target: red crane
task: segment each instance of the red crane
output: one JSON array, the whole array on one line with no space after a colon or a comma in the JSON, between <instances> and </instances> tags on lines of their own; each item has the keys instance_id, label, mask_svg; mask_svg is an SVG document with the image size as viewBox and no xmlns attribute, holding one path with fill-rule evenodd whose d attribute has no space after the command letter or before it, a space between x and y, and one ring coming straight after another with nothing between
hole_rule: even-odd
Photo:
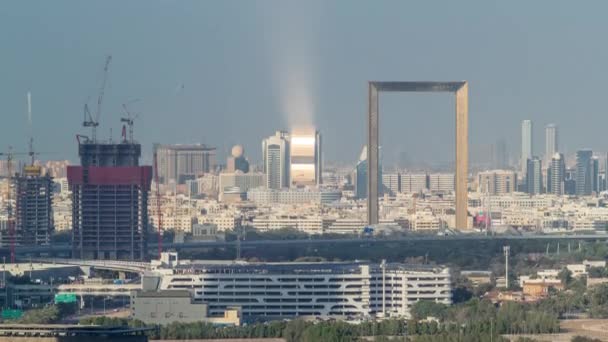
<instances>
[{"instance_id":1,"label":"red crane","mask_svg":"<svg viewBox=\"0 0 608 342\"><path fill-rule=\"evenodd\" d=\"M156 200L158 220L158 257L160 261L162 251L162 222L161 201L161 197L159 184L158 169L157 154L154 150L154 174L156 190Z\"/></svg>"}]
</instances>

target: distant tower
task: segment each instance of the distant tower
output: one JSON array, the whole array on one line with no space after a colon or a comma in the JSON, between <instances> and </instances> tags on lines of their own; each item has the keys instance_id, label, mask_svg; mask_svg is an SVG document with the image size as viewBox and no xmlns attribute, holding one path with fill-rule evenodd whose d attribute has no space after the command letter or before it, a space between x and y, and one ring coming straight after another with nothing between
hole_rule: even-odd
<instances>
[{"instance_id":1,"label":"distant tower","mask_svg":"<svg viewBox=\"0 0 608 342\"><path fill-rule=\"evenodd\" d=\"M358 199L363 199L367 198L367 145L365 145L362 150L358 161L356 165L355 172L355 197ZM378 189L382 189L382 167L381 158L382 154L380 154L379 162Z\"/></svg>"},{"instance_id":2,"label":"distant tower","mask_svg":"<svg viewBox=\"0 0 608 342\"><path fill-rule=\"evenodd\" d=\"M226 172L234 172L238 170L244 173L249 173L249 164L248 160L244 156L244 148L240 145L234 145L231 151L231 156L227 158L227 163Z\"/></svg>"},{"instance_id":3,"label":"distant tower","mask_svg":"<svg viewBox=\"0 0 608 342\"><path fill-rule=\"evenodd\" d=\"M270 189L279 189L289 187L289 175L290 169L289 165L290 155L290 146L289 135L287 132L277 131L274 136L271 136L263 140L262 144L263 154L263 170L266 175L266 186Z\"/></svg>"},{"instance_id":4,"label":"distant tower","mask_svg":"<svg viewBox=\"0 0 608 342\"><path fill-rule=\"evenodd\" d=\"M79 143L80 166L67 166L68 180L72 193L73 220L72 243L72 254L74 258L93 259L143 260L147 258L148 211L148 199L152 176L152 166L139 166L139 158L141 154L141 145L130 141L124 141L119 144L87 141Z\"/></svg>"},{"instance_id":5,"label":"distant tower","mask_svg":"<svg viewBox=\"0 0 608 342\"><path fill-rule=\"evenodd\" d=\"M557 125L552 123L553 124L548 124L545 128L545 160L548 164L559 149L558 142L558 129Z\"/></svg>"},{"instance_id":6,"label":"distant tower","mask_svg":"<svg viewBox=\"0 0 608 342\"><path fill-rule=\"evenodd\" d=\"M549 192L556 195L563 195L565 192L565 162L563 154L555 153L551 161L551 164L549 170L550 178L547 182L549 188L548 191Z\"/></svg>"},{"instance_id":7,"label":"distant tower","mask_svg":"<svg viewBox=\"0 0 608 342\"><path fill-rule=\"evenodd\" d=\"M505 140L501 138L501 139L497 140L493 146L492 151L492 164L494 169L504 169L508 167L508 158L507 145Z\"/></svg>"},{"instance_id":8,"label":"distant tower","mask_svg":"<svg viewBox=\"0 0 608 342\"><path fill-rule=\"evenodd\" d=\"M154 144L154 150L157 156L159 182L162 184L168 184L172 183L179 184L185 184L187 180L192 180L203 174L213 172L216 167L216 148L201 144L177 145L168 145Z\"/></svg>"},{"instance_id":9,"label":"distant tower","mask_svg":"<svg viewBox=\"0 0 608 342\"><path fill-rule=\"evenodd\" d=\"M521 130L521 149L522 147L521 154L521 170L522 174L526 175L527 160L532 158L533 149L532 144L533 135L532 133L533 129L533 125L531 120L523 120Z\"/></svg>"},{"instance_id":10,"label":"distant tower","mask_svg":"<svg viewBox=\"0 0 608 342\"><path fill-rule=\"evenodd\" d=\"M593 175L592 154L593 154L591 150L579 150L576 154L575 191L576 195L582 196L591 195L593 188Z\"/></svg>"},{"instance_id":11,"label":"distant tower","mask_svg":"<svg viewBox=\"0 0 608 342\"><path fill-rule=\"evenodd\" d=\"M598 194L601 190L599 171L599 159L597 156L593 156L591 160L591 170L592 176L591 174L592 184L592 191Z\"/></svg>"},{"instance_id":12,"label":"distant tower","mask_svg":"<svg viewBox=\"0 0 608 342\"><path fill-rule=\"evenodd\" d=\"M533 157L532 159L528 159L526 168L527 170L526 179L527 193L532 194L538 194L542 193L543 188L542 175L542 161L537 157Z\"/></svg>"},{"instance_id":13,"label":"distant tower","mask_svg":"<svg viewBox=\"0 0 608 342\"><path fill-rule=\"evenodd\" d=\"M291 179L290 184L292 187L313 186L319 186L322 182L322 161L321 136L319 132L312 129L297 129L292 132L290 139L290 169L289 174Z\"/></svg>"}]
</instances>

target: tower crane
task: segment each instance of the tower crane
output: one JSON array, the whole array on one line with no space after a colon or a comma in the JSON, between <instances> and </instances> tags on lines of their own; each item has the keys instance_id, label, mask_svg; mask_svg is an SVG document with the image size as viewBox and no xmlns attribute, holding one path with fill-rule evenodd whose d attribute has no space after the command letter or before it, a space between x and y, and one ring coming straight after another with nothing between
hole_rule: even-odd
<instances>
[{"instance_id":1,"label":"tower crane","mask_svg":"<svg viewBox=\"0 0 608 342\"><path fill-rule=\"evenodd\" d=\"M12 203L12 197L13 177L14 177L12 164L14 159L15 155L34 155L38 153L22 152L15 152L12 150L12 146L9 146L7 152L0 152L0 156L6 156L8 176L7 191L7 205L6 210L7 212L10 243L10 259L13 264L15 260L15 243L16 245L15 236L15 224L14 209Z\"/></svg>"},{"instance_id":2,"label":"tower crane","mask_svg":"<svg viewBox=\"0 0 608 342\"><path fill-rule=\"evenodd\" d=\"M111 63L112 55L107 55L103 71L103 78L101 86L99 91L96 111L94 119L89 108L88 103L85 103L84 108L84 116L83 127L91 127L91 137L93 142L96 142L96 130L99 125L99 121L100 117L102 104L104 96L106 83L107 81L107 77L110 61Z\"/></svg>"},{"instance_id":3,"label":"tower crane","mask_svg":"<svg viewBox=\"0 0 608 342\"><path fill-rule=\"evenodd\" d=\"M126 117L122 117L120 121L126 124L129 128L129 137L128 141L132 143L133 143L133 132L134 120L137 119L138 115L133 113L128 109L127 105L136 102L140 100L138 98L127 103L122 104L123 109L126 113ZM126 134L123 134L123 140L127 142Z\"/></svg>"}]
</instances>

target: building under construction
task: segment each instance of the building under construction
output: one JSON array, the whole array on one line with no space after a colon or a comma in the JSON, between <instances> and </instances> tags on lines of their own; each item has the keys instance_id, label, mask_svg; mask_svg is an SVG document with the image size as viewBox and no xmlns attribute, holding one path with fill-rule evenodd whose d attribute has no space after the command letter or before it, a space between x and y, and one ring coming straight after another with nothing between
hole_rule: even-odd
<instances>
[{"instance_id":1,"label":"building under construction","mask_svg":"<svg viewBox=\"0 0 608 342\"><path fill-rule=\"evenodd\" d=\"M42 175L40 166L29 165L24 167L22 174L13 178L14 184L16 205L15 208L15 231L14 242L19 245L33 246L50 244L51 240L51 236L54 230L52 207L53 189L53 181L49 174Z\"/></svg>"},{"instance_id":2,"label":"building under construction","mask_svg":"<svg viewBox=\"0 0 608 342\"><path fill-rule=\"evenodd\" d=\"M146 255L148 224L148 196L151 184L152 166L139 166L139 158L141 154L141 145L124 139L121 143L104 143L87 140L78 144L81 166L68 166L68 181L72 192L73 212L72 253L73 258L125 260L144 260Z\"/></svg>"}]
</instances>

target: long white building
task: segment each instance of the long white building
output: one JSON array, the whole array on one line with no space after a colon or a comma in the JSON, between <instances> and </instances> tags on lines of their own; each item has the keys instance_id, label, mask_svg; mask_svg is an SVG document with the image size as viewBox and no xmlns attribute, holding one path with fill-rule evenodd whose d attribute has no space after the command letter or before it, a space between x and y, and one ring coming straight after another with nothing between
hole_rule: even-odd
<instances>
[{"instance_id":1,"label":"long white building","mask_svg":"<svg viewBox=\"0 0 608 342\"><path fill-rule=\"evenodd\" d=\"M384 270L380 264L349 262L310 263L258 263L223 261L178 261L174 254L173 260L155 268L154 273L159 277L159 290L193 290L195 301L207 303L210 316L222 315L227 307L241 306L244 319L293 317L300 316L335 317L353 316L364 317L382 313L387 315L408 317L411 306L418 301L425 300L447 304L451 304L451 286L450 269L443 267L419 266L400 264L386 264ZM169 261L168 253L163 258Z\"/></svg>"}]
</instances>

